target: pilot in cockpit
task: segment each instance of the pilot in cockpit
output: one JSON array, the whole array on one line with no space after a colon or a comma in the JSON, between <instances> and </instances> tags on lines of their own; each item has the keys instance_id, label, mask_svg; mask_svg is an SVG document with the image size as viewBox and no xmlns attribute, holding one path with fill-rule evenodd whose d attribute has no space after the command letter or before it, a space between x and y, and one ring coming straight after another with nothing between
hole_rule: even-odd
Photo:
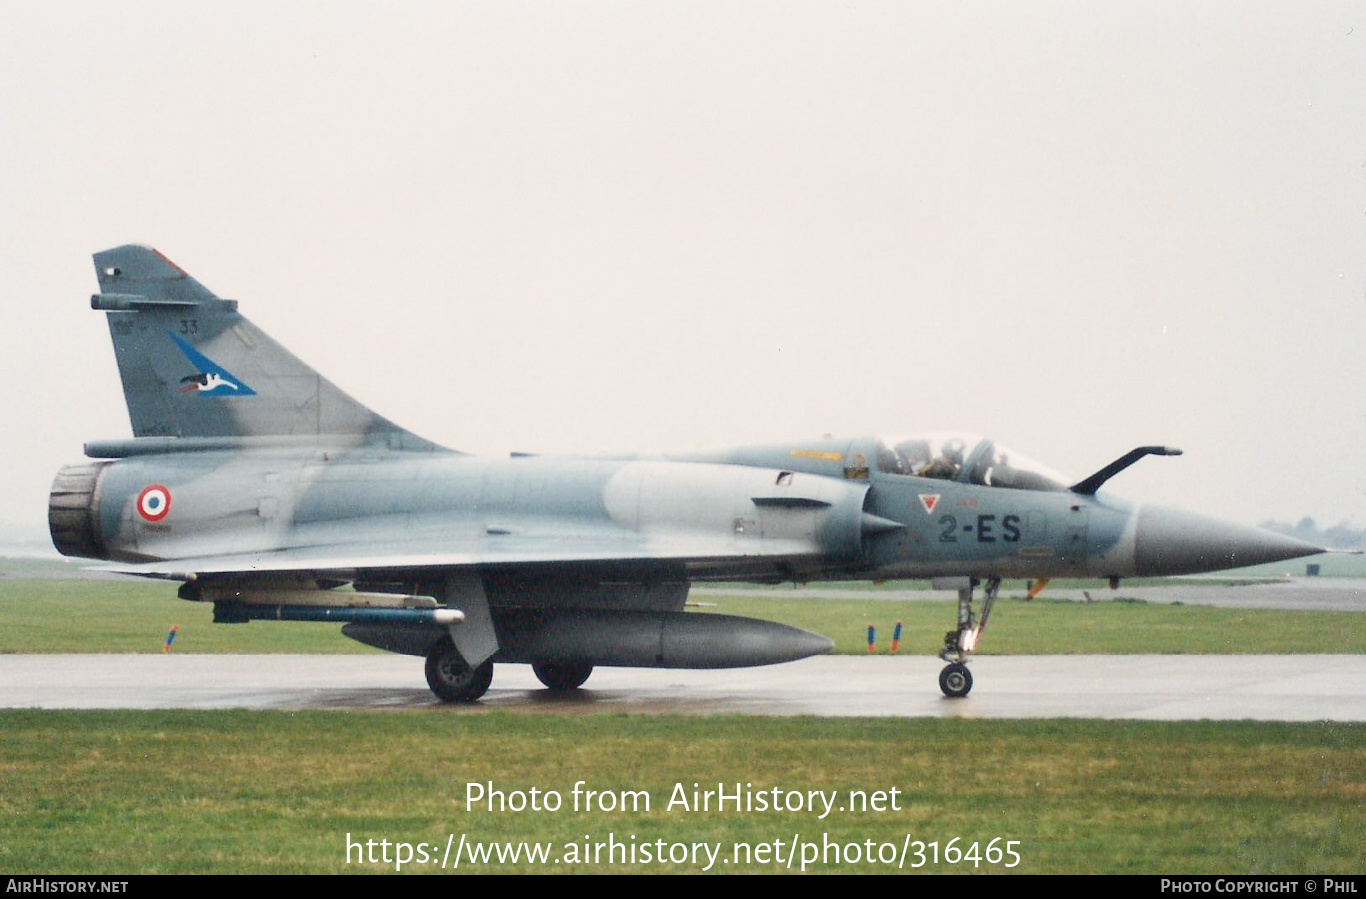
<instances>
[{"instance_id":1,"label":"pilot in cockpit","mask_svg":"<svg viewBox=\"0 0 1366 899\"><path fill-rule=\"evenodd\" d=\"M894 455L895 459L894 466L891 470L895 473L912 476L929 464L931 456L929 440L919 439L913 439L900 442L895 446Z\"/></svg>"},{"instance_id":2,"label":"pilot in cockpit","mask_svg":"<svg viewBox=\"0 0 1366 899\"><path fill-rule=\"evenodd\" d=\"M964 463L965 444L956 438L946 441L939 455L913 474L920 477L948 480L954 480L962 470Z\"/></svg>"}]
</instances>

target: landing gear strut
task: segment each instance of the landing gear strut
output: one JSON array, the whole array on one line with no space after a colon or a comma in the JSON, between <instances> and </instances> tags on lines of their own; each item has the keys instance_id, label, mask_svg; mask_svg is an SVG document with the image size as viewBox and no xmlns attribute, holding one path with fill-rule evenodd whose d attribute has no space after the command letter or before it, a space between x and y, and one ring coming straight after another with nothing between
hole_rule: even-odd
<instances>
[{"instance_id":1,"label":"landing gear strut","mask_svg":"<svg viewBox=\"0 0 1366 899\"><path fill-rule=\"evenodd\" d=\"M975 622L972 608L974 587L980 582L973 577L967 586L958 590L958 622L956 630L946 632L944 646L939 657L949 664L941 671L939 679L941 689L946 696L953 698L965 697L972 690L973 678L966 664L987 624L1001 584L1000 578L991 578L986 581L984 597L979 617Z\"/></svg>"}]
</instances>

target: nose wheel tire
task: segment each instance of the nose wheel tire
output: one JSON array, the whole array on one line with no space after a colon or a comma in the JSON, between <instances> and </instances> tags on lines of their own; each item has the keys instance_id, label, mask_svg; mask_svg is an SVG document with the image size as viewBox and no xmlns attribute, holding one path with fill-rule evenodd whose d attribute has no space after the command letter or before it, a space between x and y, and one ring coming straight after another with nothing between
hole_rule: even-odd
<instances>
[{"instance_id":1,"label":"nose wheel tire","mask_svg":"<svg viewBox=\"0 0 1366 899\"><path fill-rule=\"evenodd\" d=\"M437 697L446 702L473 702L482 697L490 685L493 674L493 662L489 660L476 667L469 666L447 637L431 648L427 656L425 670L429 687Z\"/></svg>"},{"instance_id":2,"label":"nose wheel tire","mask_svg":"<svg viewBox=\"0 0 1366 899\"><path fill-rule=\"evenodd\" d=\"M961 663L954 663L946 666L940 673L939 682L941 689L946 696L952 698L959 698L967 696L973 686L973 678L967 666Z\"/></svg>"},{"instance_id":3,"label":"nose wheel tire","mask_svg":"<svg viewBox=\"0 0 1366 899\"><path fill-rule=\"evenodd\" d=\"M577 689L586 681L593 671L592 664L584 662L559 662L551 661L532 664L533 671L542 684L553 691L564 692Z\"/></svg>"}]
</instances>

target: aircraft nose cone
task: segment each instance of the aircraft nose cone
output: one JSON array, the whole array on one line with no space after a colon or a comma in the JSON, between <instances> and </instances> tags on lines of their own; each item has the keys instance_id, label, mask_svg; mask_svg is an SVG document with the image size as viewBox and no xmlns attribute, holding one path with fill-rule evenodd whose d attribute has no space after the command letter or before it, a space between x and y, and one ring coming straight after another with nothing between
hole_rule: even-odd
<instances>
[{"instance_id":1,"label":"aircraft nose cone","mask_svg":"<svg viewBox=\"0 0 1366 899\"><path fill-rule=\"evenodd\" d=\"M1135 555L1136 573L1141 576L1173 575L1215 571L1284 560L1321 553L1324 549L1302 541L1257 528L1234 524L1173 508L1145 505L1139 510L1136 534Z\"/></svg>"}]
</instances>

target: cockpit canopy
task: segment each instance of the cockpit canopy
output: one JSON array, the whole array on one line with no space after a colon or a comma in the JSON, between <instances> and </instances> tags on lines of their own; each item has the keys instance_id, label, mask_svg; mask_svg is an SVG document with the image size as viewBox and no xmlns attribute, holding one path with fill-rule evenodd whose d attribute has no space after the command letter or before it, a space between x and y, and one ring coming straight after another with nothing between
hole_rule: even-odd
<instances>
[{"instance_id":1,"label":"cockpit canopy","mask_svg":"<svg viewBox=\"0 0 1366 899\"><path fill-rule=\"evenodd\" d=\"M980 436L960 433L933 433L880 439L876 462L877 470L884 473L954 481L998 488L1047 491L1066 491L1072 480L1019 453Z\"/></svg>"}]
</instances>

